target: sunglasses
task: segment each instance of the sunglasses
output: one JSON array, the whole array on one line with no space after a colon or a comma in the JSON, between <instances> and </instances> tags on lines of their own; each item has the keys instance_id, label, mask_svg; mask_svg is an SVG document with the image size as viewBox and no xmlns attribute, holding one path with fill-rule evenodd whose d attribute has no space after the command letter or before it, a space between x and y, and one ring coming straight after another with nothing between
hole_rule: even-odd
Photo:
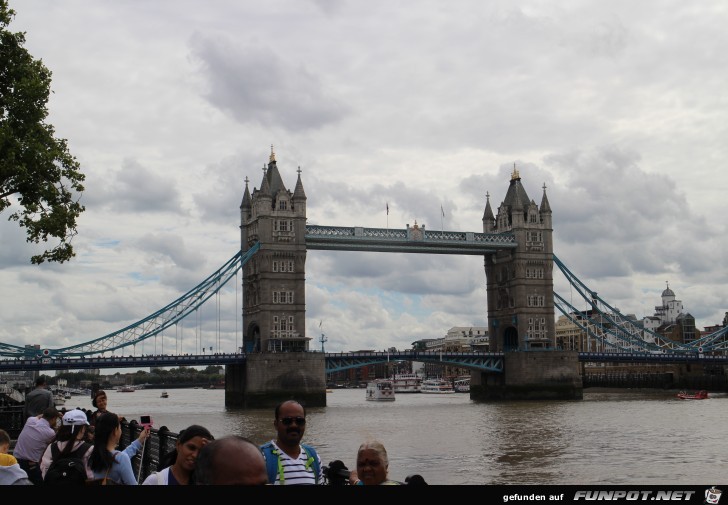
<instances>
[{"instance_id":1,"label":"sunglasses","mask_svg":"<svg viewBox=\"0 0 728 505\"><path fill-rule=\"evenodd\" d=\"M306 419L303 417L284 417L280 419L281 424L282 422L284 426L289 426L294 423L295 421L297 425L302 426L306 424Z\"/></svg>"}]
</instances>

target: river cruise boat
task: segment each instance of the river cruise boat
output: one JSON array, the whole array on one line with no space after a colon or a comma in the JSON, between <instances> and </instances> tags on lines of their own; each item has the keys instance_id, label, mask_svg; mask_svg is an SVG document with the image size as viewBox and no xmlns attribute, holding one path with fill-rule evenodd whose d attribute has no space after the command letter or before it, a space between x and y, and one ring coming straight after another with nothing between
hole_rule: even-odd
<instances>
[{"instance_id":1,"label":"river cruise boat","mask_svg":"<svg viewBox=\"0 0 728 505\"><path fill-rule=\"evenodd\" d=\"M470 378L459 378L454 381L453 385L455 392L465 393L470 392Z\"/></svg>"},{"instance_id":2,"label":"river cruise boat","mask_svg":"<svg viewBox=\"0 0 728 505\"><path fill-rule=\"evenodd\" d=\"M421 389L422 394L451 394L455 393L452 383L444 379L427 379L422 382Z\"/></svg>"},{"instance_id":3,"label":"river cruise boat","mask_svg":"<svg viewBox=\"0 0 728 505\"><path fill-rule=\"evenodd\" d=\"M367 383L366 392L366 401L395 401L395 394L392 381L385 379L376 379L378 380L371 381Z\"/></svg>"},{"instance_id":4,"label":"river cruise boat","mask_svg":"<svg viewBox=\"0 0 728 505\"><path fill-rule=\"evenodd\" d=\"M402 374L395 374L392 379L393 386L395 394L408 393L420 393L421 389L422 377L414 373L406 373Z\"/></svg>"}]
</instances>

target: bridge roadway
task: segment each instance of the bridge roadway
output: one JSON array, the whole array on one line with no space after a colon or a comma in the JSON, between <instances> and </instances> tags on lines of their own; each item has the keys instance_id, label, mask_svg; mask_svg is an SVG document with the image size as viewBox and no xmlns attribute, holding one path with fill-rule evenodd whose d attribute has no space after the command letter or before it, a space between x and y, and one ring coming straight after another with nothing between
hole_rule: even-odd
<instances>
[{"instance_id":1,"label":"bridge roadway","mask_svg":"<svg viewBox=\"0 0 728 505\"><path fill-rule=\"evenodd\" d=\"M247 357L245 353L217 353L198 355L150 355L140 356L20 358L0 360L0 372L42 370L68 370L124 368L198 366L237 364L243 363ZM325 353L326 373L393 361L413 361L437 363L476 370L503 373L503 364L504 352L462 352L405 350L394 352L369 352ZM600 363L654 363L673 364L677 363L712 364L728 364L728 356L714 356L695 353L594 353L580 352L578 358L580 362ZM547 350L527 352L550 352Z\"/></svg>"}]
</instances>

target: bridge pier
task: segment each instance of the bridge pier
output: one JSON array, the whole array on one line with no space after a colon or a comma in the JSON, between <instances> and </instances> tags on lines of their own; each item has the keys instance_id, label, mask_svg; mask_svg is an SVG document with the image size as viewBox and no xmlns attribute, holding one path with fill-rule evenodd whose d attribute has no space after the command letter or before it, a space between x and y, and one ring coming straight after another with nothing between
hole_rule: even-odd
<instances>
[{"instance_id":1,"label":"bridge pier","mask_svg":"<svg viewBox=\"0 0 728 505\"><path fill-rule=\"evenodd\" d=\"M326 405L325 358L324 353L308 352L281 352L279 353L254 353L247 356L245 363L238 365L227 365L226 370L225 406L229 407L258 408L272 408L282 401L294 398L309 407L321 407Z\"/></svg>"},{"instance_id":2,"label":"bridge pier","mask_svg":"<svg viewBox=\"0 0 728 505\"><path fill-rule=\"evenodd\" d=\"M504 352L504 373L496 374L486 372L472 373L470 396L472 400L481 401L508 400L570 400L583 398L583 388L577 351L527 351L525 352Z\"/></svg>"}]
</instances>

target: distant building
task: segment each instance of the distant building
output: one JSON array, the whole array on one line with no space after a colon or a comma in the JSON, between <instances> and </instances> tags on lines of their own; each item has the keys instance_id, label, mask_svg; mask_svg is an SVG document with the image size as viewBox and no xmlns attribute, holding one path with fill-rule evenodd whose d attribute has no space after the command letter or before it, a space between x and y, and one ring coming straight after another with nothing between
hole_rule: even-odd
<instances>
[{"instance_id":1,"label":"distant building","mask_svg":"<svg viewBox=\"0 0 728 505\"><path fill-rule=\"evenodd\" d=\"M623 315L611 314L604 314L596 310L591 309L584 311L573 312L568 315L560 315L555 324L556 347L561 350L573 350L581 352L615 352L628 350L628 344L620 340L610 332L618 321L625 319L635 326L642 326L634 314Z\"/></svg>"},{"instance_id":2,"label":"distant building","mask_svg":"<svg viewBox=\"0 0 728 505\"><path fill-rule=\"evenodd\" d=\"M490 343L487 327L473 326L451 327L444 338L419 340L412 343L414 349L432 351L466 352L475 351L488 352ZM470 370L465 368L442 365L435 363L425 363L422 366L418 363L417 368L422 368L426 376L455 377L469 374Z\"/></svg>"},{"instance_id":3,"label":"distant building","mask_svg":"<svg viewBox=\"0 0 728 505\"><path fill-rule=\"evenodd\" d=\"M689 313L684 312L682 301L676 299L675 293L670 289L668 284L666 288L661 294L662 305L656 306L654 315L650 316L646 316L643 320L643 326L645 330L645 340L656 337L651 337L650 332L661 335L671 340L688 344L700 338L700 331L696 329L695 322L695 318Z\"/></svg>"}]
</instances>

